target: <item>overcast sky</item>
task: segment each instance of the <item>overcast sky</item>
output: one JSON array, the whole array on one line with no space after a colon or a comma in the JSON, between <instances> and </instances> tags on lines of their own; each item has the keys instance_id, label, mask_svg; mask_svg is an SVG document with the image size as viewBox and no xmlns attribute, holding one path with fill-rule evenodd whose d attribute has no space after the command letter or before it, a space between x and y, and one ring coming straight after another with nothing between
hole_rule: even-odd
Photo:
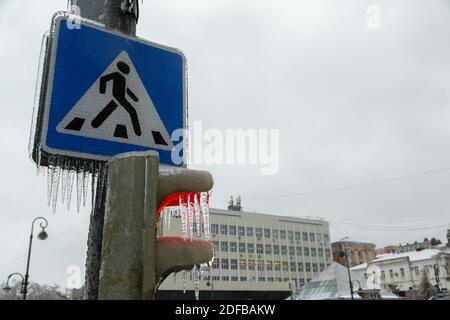
<instances>
[{"instance_id":1,"label":"overcast sky","mask_svg":"<svg viewBox=\"0 0 450 320\"><path fill-rule=\"evenodd\" d=\"M357 240L374 242L379 246L409 242L435 236L443 240L450 221L450 170L442 170L450 167L450 0L371 0L243 0L144 0L137 34L141 37L181 49L188 58L190 122L201 120L205 128L280 129L280 172L275 176L262 176L258 166L192 166L211 171L215 179L213 207L224 208L230 195L242 195L245 210L284 215L322 217L331 223L331 236L334 241L346 236ZM66 285L66 268L71 265L84 266L89 215L89 207L78 213L65 211L61 205L55 215L46 205L46 179L36 175L35 165L29 160L27 150L41 37L49 27L53 13L65 9L66 0L0 0L1 75L0 80L1 111L0 126L1 167L0 192L1 223L0 228L0 283L11 272L24 272L30 224L34 217L41 215L49 219L49 240L34 243L30 280L43 283ZM366 26L368 5L378 5L381 10L381 29L369 30ZM371 183L393 179L384 183Z\"/></svg>"}]
</instances>

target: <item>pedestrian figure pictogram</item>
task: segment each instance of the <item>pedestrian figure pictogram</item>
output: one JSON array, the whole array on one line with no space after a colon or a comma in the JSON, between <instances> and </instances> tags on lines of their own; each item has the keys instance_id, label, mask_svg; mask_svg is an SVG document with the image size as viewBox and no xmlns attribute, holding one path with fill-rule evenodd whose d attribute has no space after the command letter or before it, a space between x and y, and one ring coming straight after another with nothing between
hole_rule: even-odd
<instances>
[{"instance_id":1,"label":"pedestrian figure pictogram","mask_svg":"<svg viewBox=\"0 0 450 320\"><path fill-rule=\"evenodd\" d=\"M64 133L112 141L117 141L166 150L172 150L173 144L169 135L161 120L151 99L127 53L123 51L98 78L95 82L59 124L57 130Z\"/></svg>"},{"instance_id":2,"label":"pedestrian figure pictogram","mask_svg":"<svg viewBox=\"0 0 450 320\"><path fill-rule=\"evenodd\" d=\"M111 114L115 111L118 106L117 102L114 100L117 100L123 108L127 111L130 116L135 134L141 137L141 130L137 113L135 109L125 96L127 95L137 103L139 100L130 88L127 88L125 75L130 74L130 67L125 62L121 61L117 63L117 67L121 72L115 72L101 77L100 82L100 87L99 89L101 94L105 94L107 83L111 81L113 84L112 94L114 98L108 104L97 116L92 122L92 126L96 128L100 127ZM122 138L128 138L126 127L118 124L115 131L114 136Z\"/></svg>"}]
</instances>

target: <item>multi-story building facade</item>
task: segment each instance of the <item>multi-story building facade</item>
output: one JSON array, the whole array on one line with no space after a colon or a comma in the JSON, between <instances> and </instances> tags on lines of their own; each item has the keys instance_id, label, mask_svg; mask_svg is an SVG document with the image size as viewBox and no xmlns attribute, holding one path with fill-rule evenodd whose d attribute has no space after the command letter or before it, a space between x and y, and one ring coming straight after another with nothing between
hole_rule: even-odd
<instances>
[{"instance_id":1,"label":"multi-story building facade","mask_svg":"<svg viewBox=\"0 0 450 320\"><path fill-rule=\"evenodd\" d=\"M215 251L210 276L200 283L200 299L283 299L312 279L332 263L328 221L315 220L229 210L211 209L210 214L212 240ZM160 286L157 297L161 299L194 299L192 283L188 282L187 293L183 295L183 288L182 271L174 275L169 276ZM181 235L181 224L180 219L172 219L170 230L165 226L161 226L161 235Z\"/></svg>"},{"instance_id":2,"label":"multi-story building facade","mask_svg":"<svg viewBox=\"0 0 450 320\"><path fill-rule=\"evenodd\" d=\"M376 257L375 244L369 243L350 241L340 241L332 243L333 260L343 265L347 265L347 257L350 267L354 266L371 261ZM342 255L341 252L344 252L347 256Z\"/></svg>"},{"instance_id":3,"label":"multi-story building facade","mask_svg":"<svg viewBox=\"0 0 450 320\"><path fill-rule=\"evenodd\" d=\"M372 277L371 281L379 284L382 288L391 289L398 292L402 295L406 295L409 292L408 296L413 296L417 289L422 277L422 273L426 272L429 280L432 284L441 289L450 289L450 252L445 250L431 249L420 250L396 254L384 254L371 261L352 268L352 271L361 273L365 278Z\"/></svg>"}]
</instances>

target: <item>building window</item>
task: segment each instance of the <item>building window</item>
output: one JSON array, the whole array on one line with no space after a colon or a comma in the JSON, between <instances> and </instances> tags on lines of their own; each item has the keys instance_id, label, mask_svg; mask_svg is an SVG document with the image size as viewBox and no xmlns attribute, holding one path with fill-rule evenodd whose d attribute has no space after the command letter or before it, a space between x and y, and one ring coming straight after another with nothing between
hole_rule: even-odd
<instances>
[{"instance_id":1,"label":"building window","mask_svg":"<svg viewBox=\"0 0 450 320\"><path fill-rule=\"evenodd\" d=\"M303 241L308 241L308 234L305 232L302 233Z\"/></svg>"},{"instance_id":2,"label":"building window","mask_svg":"<svg viewBox=\"0 0 450 320\"><path fill-rule=\"evenodd\" d=\"M241 270L246 270L247 266L247 261L244 259L240 259L239 264L240 271Z\"/></svg>"},{"instance_id":3,"label":"building window","mask_svg":"<svg viewBox=\"0 0 450 320\"><path fill-rule=\"evenodd\" d=\"M267 271L271 271L273 270L273 266L272 261L266 261L266 269Z\"/></svg>"},{"instance_id":4,"label":"building window","mask_svg":"<svg viewBox=\"0 0 450 320\"><path fill-rule=\"evenodd\" d=\"M283 261L282 263L282 267L283 271L289 271L289 265L287 261Z\"/></svg>"},{"instance_id":5,"label":"building window","mask_svg":"<svg viewBox=\"0 0 450 320\"><path fill-rule=\"evenodd\" d=\"M243 226L239 226L238 229L238 235L242 237L243 236L245 236L245 228Z\"/></svg>"},{"instance_id":6,"label":"building window","mask_svg":"<svg viewBox=\"0 0 450 320\"><path fill-rule=\"evenodd\" d=\"M246 252L245 248L246 250L246 246L245 243L239 243L239 253L244 253Z\"/></svg>"},{"instance_id":7,"label":"building window","mask_svg":"<svg viewBox=\"0 0 450 320\"><path fill-rule=\"evenodd\" d=\"M247 227L246 232L247 236L249 237L253 237L253 227Z\"/></svg>"},{"instance_id":8,"label":"building window","mask_svg":"<svg viewBox=\"0 0 450 320\"><path fill-rule=\"evenodd\" d=\"M229 234L233 236L237 235L236 234L236 226L232 225L234 226L229 226Z\"/></svg>"},{"instance_id":9,"label":"building window","mask_svg":"<svg viewBox=\"0 0 450 320\"><path fill-rule=\"evenodd\" d=\"M257 263L258 271L264 271L264 261L262 260L258 260Z\"/></svg>"},{"instance_id":10,"label":"building window","mask_svg":"<svg viewBox=\"0 0 450 320\"><path fill-rule=\"evenodd\" d=\"M298 272L304 272L304 267L303 263L299 262L297 265L298 268Z\"/></svg>"},{"instance_id":11,"label":"building window","mask_svg":"<svg viewBox=\"0 0 450 320\"><path fill-rule=\"evenodd\" d=\"M299 286L301 287L305 285L305 279L301 278L299 280Z\"/></svg>"},{"instance_id":12,"label":"building window","mask_svg":"<svg viewBox=\"0 0 450 320\"><path fill-rule=\"evenodd\" d=\"M306 272L311 272L311 264L309 263L305 263L305 268Z\"/></svg>"},{"instance_id":13,"label":"building window","mask_svg":"<svg viewBox=\"0 0 450 320\"><path fill-rule=\"evenodd\" d=\"M281 255L287 255L287 246L281 246Z\"/></svg>"},{"instance_id":14,"label":"building window","mask_svg":"<svg viewBox=\"0 0 450 320\"><path fill-rule=\"evenodd\" d=\"M323 257L323 248L319 248L318 251L318 253L319 257Z\"/></svg>"},{"instance_id":15,"label":"building window","mask_svg":"<svg viewBox=\"0 0 450 320\"><path fill-rule=\"evenodd\" d=\"M289 255L293 257L294 255L295 257L295 247L290 246L289 249Z\"/></svg>"},{"instance_id":16,"label":"building window","mask_svg":"<svg viewBox=\"0 0 450 320\"><path fill-rule=\"evenodd\" d=\"M240 281L242 282L246 282L247 281L247 277L240 277Z\"/></svg>"},{"instance_id":17,"label":"building window","mask_svg":"<svg viewBox=\"0 0 450 320\"><path fill-rule=\"evenodd\" d=\"M256 247L257 254L262 254L264 253L263 246L262 244L257 244Z\"/></svg>"},{"instance_id":18,"label":"building window","mask_svg":"<svg viewBox=\"0 0 450 320\"><path fill-rule=\"evenodd\" d=\"M322 234L318 233L316 234L316 238L318 242L322 242Z\"/></svg>"},{"instance_id":19,"label":"building window","mask_svg":"<svg viewBox=\"0 0 450 320\"><path fill-rule=\"evenodd\" d=\"M391 268L389 271L390 278L393 279L394 277L394 272Z\"/></svg>"},{"instance_id":20,"label":"building window","mask_svg":"<svg viewBox=\"0 0 450 320\"><path fill-rule=\"evenodd\" d=\"M222 279L222 281L229 281L229 277L227 276L223 276Z\"/></svg>"},{"instance_id":21,"label":"building window","mask_svg":"<svg viewBox=\"0 0 450 320\"><path fill-rule=\"evenodd\" d=\"M221 235L227 235L228 233L228 226L226 225L220 225L220 231Z\"/></svg>"},{"instance_id":22,"label":"building window","mask_svg":"<svg viewBox=\"0 0 450 320\"><path fill-rule=\"evenodd\" d=\"M320 266L320 272L324 271L325 267L323 263L321 263Z\"/></svg>"},{"instance_id":23,"label":"building window","mask_svg":"<svg viewBox=\"0 0 450 320\"><path fill-rule=\"evenodd\" d=\"M325 249L325 253L327 258L331 257L330 256L330 250L329 249Z\"/></svg>"},{"instance_id":24,"label":"building window","mask_svg":"<svg viewBox=\"0 0 450 320\"><path fill-rule=\"evenodd\" d=\"M262 238L262 228L255 228L255 234L257 238Z\"/></svg>"},{"instance_id":25,"label":"building window","mask_svg":"<svg viewBox=\"0 0 450 320\"><path fill-rule=\"evenodd\" d=\"M309 257L310 255L310 253L309 248L304 248L304 256Z\"/></svg>"},{"instance_id":26,"label":"building window","mask_svg":"<svg viewBox=\"0 0 450 320\"><path fill-rule=\"evenodd\" d=\"M221 259L221 268L227 270L229 267L229 260L227 259Z\"/></svg>"},{"instance_id":27,"label":"building window","mask_svg":"<svg viewBox=\"0 0 450 320\"><path fill-rule=\"evenodd\" d=\"M293 236L293 231L288 231L288 240L293 241L294 237Z\"/></svg>"},{"instance_id":28,"label":"building window","mask_svg":"<svg viewBox=\"0 0 450 320\"><path fill-rule=\"evenodd\" d=\"M219 259L214 259L212 264L212 268L215 269L219 269L219 265L220 261Z\"/></svg>"},{"instance_id":29,"label":"building window","mask_svg":"<svg viewBox=\"0 0 450 320\"><path fill-rule=\"evenodd\" d=\"M214 276L213 275L212 280L217 282L221 280L220 276Z\"/></svg>"},{"instance_id":30,"label":"building window","mask_svg":"<svg viewBox=\"0 0 450 320\"><path fill-rule=\"evenodd\" d=\"M405 272L404 268L400 268L400 273L402 278L406 277L405 276Z\"/></svg>"},{"instance_id":31,"label":"building window","mask_svg":"<svg viewBox=\"0 0 450 320\"><path fill-rule=\"evenodd\" d=\"M237 252L237 243L235 242L230 242L230 252Z\"/></svg>"},{"instance_id":32,"label":"building window","mask_svg":"<svg viewBox=\"0 0 450 320\"><path fill-rule=\"evenodd\" d=\"M231 279L232 282L238 282L238 277L234 276L232 276Z\"/></svg>"},{"instance_id":33,"label":"building window","mask_svg":"<svg viewBox=\"0 0 450 320\"><path fill-rule=\"evenodd\" d=\"M295 232L295 239L296 241L300 241L301 239L301 232L297 232L299 231Z\"/></svg>"},{"instance_id":34,"label":"building window","mask_svg":"<svg viewBox=\"0 0 450 320\"><path fill-rule=\"evenodd\" d=\"M248 269L250 270L254 270L255 268L255 264L254 260L249 260L248 263Z\"/></svg>"},{"instance_id":35,"label":"building window","mask_svg":"<svg viewBox=\"0 0 450 320\"><path fill-rule=\"evenodd\" d=\"M213 243L214 251L217 252L219 251L219 241L213 241Z\"/></svg>"},{"instance_id":36,"label":"building window","mask_svg":"<svg viewBox=\"0 0 450 320\"><path fill-rule=\"evenodd\" d=\"M416 267L414 267L416 277L417 276L421 275L420 274L419 268L417 265Z\"/></svg>"},{"instance_id":37,"label":"building window","mask_svg":"<svg viewBox=\"0 0 450 320\"><path fill-rule=\"evenodd\" d=\"M385 271L381 271L381 280L385 280L386 278L386 276Z\"/></svg>"},{"instance_id":38,"label":"building window","mask_svg":"<svg viewBox=\"0 0 450 320\"><path fill-rule=\"evenodd\" d=\"M284 230L280 230L280 238L283 240L287 239L286 238L286 231Z\"/></svg>"},{"instance_id":39,"label":"building window","mask_svg":"<svg viewBox=\"0 0 450 320\"><path fill-rule=\"evenodd\" d=\"M302 248L300 247L296 247L296 252L297 256L302 256Z\"/></svg>"},{"instance_id":40,"label":"building window","mask_svg":"<svg viewBox=\"0 0 450 320\"><path fill-rule=\"evenodd\" d=\"M280 249L279 245L274 245L273 248L274 255L279 255L280 251Z\"/></svg>"},{"instance_id":41,"label":"building window","mask_svg":"<svg viewBox=\"0 0 450 320\"><path fill-rule=\"evenodd\" d=\"M272 235L274 239L278 239L278 230L274 230L276 229L272 230Z\"/></svg>"},{"instance_id":42,"label":"building window","mask_svg":"<svg viewBox=\"0 0 450 320\"><path fill-rule=\"evenodd\" d=\"M274 264L274 270L276 271L280 271L281 265L280 261L275 261Z\"/></svg>"},{"instance_id":43,"label":"building window","mask_svg":"<svg viewBox=\"0 0 450 320\"><path fill-rule=\"evenodd\" d=\"M264 229L264 237L266 238L270 238L271 234L270 229Z\"/></svg>"},{"instance_id":44,"label":"building window","mask_svg":"<svg viewBox=\"0 0 450 320\"><path fill-rule=\"evenodd\" d=\"M237 270L238 267L237 263L237 259L230 259L230 264L231 270Z\"/></svg>"},{"instance_id":45,"label":"building window","mask_svg":"<svg viewBox=\"0 0 450 320\"><path fill-rule=\"evenodd\" d=\"M316 272L314 273L318 272L318 267L317 263L313 263L312 266L313 272Z\"/></svg>"},{"instance_id":46,"label":"building window","mask_svg":"<svg viewBox=\"0 0 450 320\"><path fill-rule=\"evenodd\" d=\"M258 277L258 282L265 282L265 277Z\"/></svg>"},{"instance_id":47,"label":"building window","mask_svg":"<svg viewBox=\"0 0 450 320\"><path fill-rule=\"evenodd\" d=\"M228 252L228 243L226 242L221 242L221 251L224 252Z\"/></svg>"},{"instance_id":48,"label":"building window","mask_svg":"<svg viewBox=\"0 0 450 320\"><path fill-rule=\"evenodd\" d=\"M254 247L253 243L248 243L247 246L247 250L249 254L253 254L254 252Z\"/></svg>"},{"instance_id":49,"label":"building window","mask_svg":"<svg viewBox=\"0 0 450 320\"><path fill-rule=\"evenodd\" d=\"M296 263L294 262L290 262L290 271L292 272L296 272Z\"/></svg>"},{"instance_id":50,"label":"building window","mask_svg":"<svg viewBox=\"0 0 450 320\"><path fill-rule=\"evenodd\" d=\"M274 278L272 277L268 277L267 280L267 282L274 282Z\"/></svg>"},{"instance_id":51,"label":"building window","mask_svg":"<svg viewBox=\"0 0 450 320\"><path fill-rule=\"evenodd\" d=\"M316 257L317 256L316 253L316 248L311 248L311 255L312 257Z\"/></svg>"},{"instance_id":52,"label":"building window","mask_svg":"<svg viewBox=\"0 0 450 320\"><path fill-rule=\"evenodd\" d=\"M327 243L329 242L329 235L328 234L324 234L323 236L324 238L324 242Z\"/></svg>"},{"instance_id":53,"label":"building window","mask_svg":"<svg viewBox=\"0 0 450 320\"><path fill-rule=\"evenodd\" d=\"M273 254L272 253L272 249L271 245L265 245L265 253L269 255Z\"/></svg>"},{"instance_id":54,"label":"building window","mask_svg":"<svg viewBox=\"0 0 450 320\"><path fill-rule=\"evenodd\" d=\"M219 234L219 228L218 224L211 224L211 231L212 235L216 235Z\"/></svg>"},{"instance_id":55,"label":"building window","mask_svg":"<svg viewBox=\"0 0 450 320\"><path fill-rule=\"evenodd\" d=\"M309 233L309 238L311 242L314 242L315 240L315 234L313 233Z\"/></svg>"}]
</instances>

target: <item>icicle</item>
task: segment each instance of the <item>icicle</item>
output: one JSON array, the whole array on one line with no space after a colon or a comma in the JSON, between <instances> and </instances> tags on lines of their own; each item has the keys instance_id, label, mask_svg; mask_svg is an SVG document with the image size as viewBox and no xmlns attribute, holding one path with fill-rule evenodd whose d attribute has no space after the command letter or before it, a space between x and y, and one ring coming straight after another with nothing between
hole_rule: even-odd
<instances>
[{"instance_id":1,"label":"icicle","mask_svg":"<svg viewBox=\"0 0 450 320\"><path fill-rule=\"evenodd\" d=\"M65 165L62 169L61 180L61 201L63 205L65 202L66 195L67 189L67 183L69 171L66 166Z\"/></svg>"},{"instance_id":2,"label":"icicle","mask_svg":"<svg viewBox=\"0 0 450 320\"><path fill-rule=\"evenodd\" d=\"M76 174L77 178L77 211L79 214L82 201L83 187L83 173L81 170L77 170Z\"/></svg>"},{"instance_id":3,"label":"icicle","mask_svg":"<svg viewBox=\"0 0 450 320\"><path fill-rule=\"evenodd\" d=\"M193 279L195 295L197 301L199 300L200 282L199 276L200 272L199 268L195 265L192 271L193 275Z\"/></svg>"},{"instance_id":4,"label":"icicle","mask_svg":"<svg viewBox=\"0 0 450 320\"><path fill-rule=\"evenodd\" d=\"M206 240L210 240L211 236L210 231L210 225L209 212L208 197L208 193L202 193L200 203L201 201L201 209L203 224L204 228L205 238Z\"/></svg>"},{"instance_id":5,"label":"icicle","mask_svg":"<svg viewBox=\"0 0 450 320\"><path fill-rule=\"evenodd\" d=\"M67 192L66 196L67 206L67 210L70 210L72 196L72 192L74 180L75 172L74 170L69 170L68 176L67 179L67 188L66 186Z\"/></svg>"},{"instance_id":6,"label":"icicle","mask_svg":"<svg viewBox=\"0 0 450 320\"><path fill-rule=\"evenodd\" d=\"M193 238L193 223L194 221L193 216L193 212L191 203L190 199L190 195L188 195L188 199L187 203L188 207L187 212L188 210L188 226L189 236L192 241Z\"/></svg>"},{"instance_id":7,"label":"icicle","mask_svg":"<svg viewBox=\"0 0 450 320\"><path fill-rule=\"evenodd\" d=\"M169 211L168 215L167 230L170 230L171 221L173 213L173 209L172 207Z\"/></svg>"},{"instance_id":8,"label":"icicle","mask_svg":"<svg viewBox=\"0 0 450 320\"><path fill-rule=\"evenodd\" d=\"M48 206L50 207L52 199L52 195L53 189L52 191L53 185L53 181L55 169L53 166L53 164L51 162L51 158L48 159L49 163L49 164L47 168L47 188Z\"/></svg>"},{"instance_id":9,"label":"icicle","mask_svg":"<svg viewBox=\"0 0 450 320\"><path fill-rule=\"evenodd\" d=\"M179 200L179 204L181 212L180 211L181 215L182 229L183 235L186 239L187 236L187 225L186 220L187 222L187 216L185 207L183 206L181 196L180 196Z\"/></svg>"},{"instance_id":10,"label":"icicle","mask_svg":"<svg viewBox=\"0 0 450 320\"><path fill-rule=\"evenodd\" d=\"M83 167L83 207L86 207L87 198L89 182L89 174L88 169L86 163Z\"/></svg>"},{"instance_id":11,"label":"icicle","mask_svg":"<svg viewBox=\"0 0 450 320\"><path fill-rule=\"evenodd\" d=\"M194 195L194 210L196 222L197 237L200 238L201 236L201 221L200 219L201 209L199 205L199 200L197 196L198 195Z\"/></svg>"},{"instance_id":12,"label":"icicle","mask_svg":"<svg viewBox=\"0 0 450 320\"><path fill-rule=\"evenodd\" d=\"M91 179L91 188L92 198L91 196L92 202L92 207L93 211L95 209L96 197L97 184L98 176L96 172L94 171L93 171Z\"/></svg>"},{"instance_id":13,"label":"icicle","mask_svg":"<svg viewBox=\"0 0 450 320\"><path fill-rule=\"evenodd\" d=\"M184 269L182 277L183 285L183 291L184 295L186 293L187 283L187 271L185 270Z\"/></svg>"},{"instance_id":14,"label":"icicle","mask_svg":"<svg viewBox=\"0 0 450 320\"><path fill-rule=\"evenodd\" d=\"M52 190L53 196L52 203L53 213L56 213L57 202L59 193L59 184L61 172L61 168L60 167L56 167L54 170L54 175L52 179Z\"/></svg>"}]
</instances>

